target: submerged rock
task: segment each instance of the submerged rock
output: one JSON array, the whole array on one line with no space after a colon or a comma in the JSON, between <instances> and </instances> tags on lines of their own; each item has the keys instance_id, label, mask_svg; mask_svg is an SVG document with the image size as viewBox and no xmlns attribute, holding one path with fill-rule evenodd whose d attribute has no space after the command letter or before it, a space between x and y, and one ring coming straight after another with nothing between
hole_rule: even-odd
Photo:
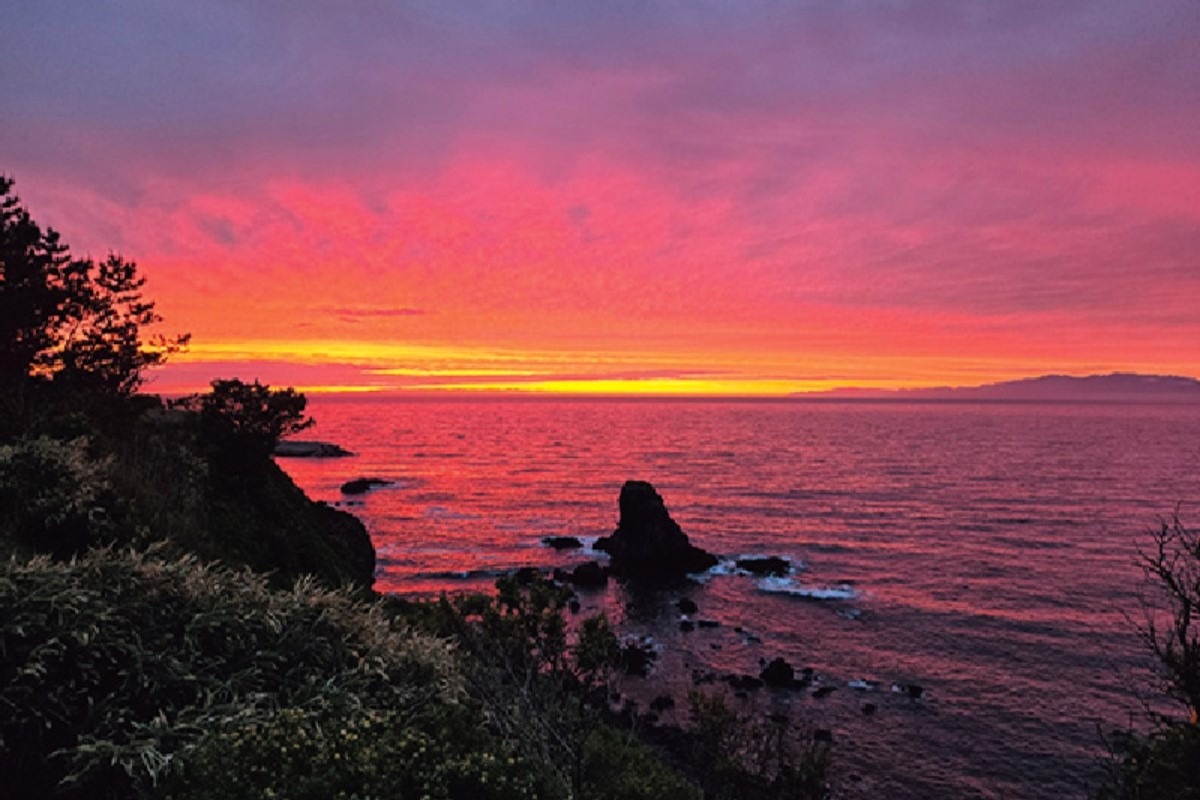
<instances>
[{"instance_id":1,"label":"submerged rock","mask_svg":"<svg viewBox=\"0 0 1200 800\"><path fill-rule=\"evenodd\" d=\"M361 477L345 482L340 488L341 493L348 495L355 495L364 494L376 488L392 485L393 481L379 478Z\"/></svg>"},{"instance_id":2,"label":"submerged rock","mask_svg":"<svg viewBox=\"0 0 1200 800\"><path fill-rule=\"evenodd\" d=\"M671 584L681 582L687 574L703 572L718 563L715 556L691 544L687 536L670 516L661 497L651 484L643 481L627 481L622 487L619 499L620 518L618 526L612 535L599 539L594 549L606 552L611 556L613 573L629 580L645 584Z\"/></svg>"},{"instance_id":3,"label":"submerged rock","mask_svg":"<svg viewBox=\"0 0 1200 800\"><path fill-rule=\"evenodd\" d=\"M626 675L640 677L647 676L657 657L657 653L649 642L636 640L628 640L622 645L620 653L620 662L624 669Z\"/></svg>"},{"instance_id":4,"label":"submerged rock","mask_svg":"<svg viewBox=\"0 0 1200 800\"><path fill-rule=\"evenodd\" d=\"M738 559L735 563L737 568L762 577L783 577L789 575L792 568L790 562L783 558L775 556Z\"/></svg>"},{"instance_id":5,"label":"submerged rock","mask_svg":"<svg viewBox=\"0 0 1200 800\"><path fill-rule=\"evenodd\" d=\"M598 562L590 561L576 566L569 575L570 582L577 586L589 588L601 587L607 584L608 578L608 573Z\"/></svg>"},{"instance_id":6,"label":"submerged rock","mask_svg":"<svg viewBox=\"0 0 1200 800\"><path fill-rule=\"evenodd\" d=\"M572 536L558 535L560 536L549 536L542 539L543 544L553 549L561 551L563 550L578 549L583 547L582 541L576 537Z\"/></svg>"},{"instance_id":7,"label":"submerged rock","mask_svg":"<svg viewBox=\"0 0 1200 800\"><path fill-rule=\"evenodd\" d=\"M747 675L735 675L727 675L724 679L732 689L743 692L755 690L760 688L765 684L762 679Z\"/></svg>"},{"instance_id":8,"label":"submerged rock","mask_svg":"<svg viewBox=\"0 0 1200 800\"><path fill-rule=\"evenodd\" d=\"M692 614L698 612L698 606L691 598L683 597L675 604L680 613L687 614Z\"/></svg>"},{"instance_id":9,"label":"submerged rock","mask_svg":"<svg viewBox=\"0 0 1200 800\"><path fill-rule=\"evenodd\" d=\"M791 688L795 677L795 670L787 661L780 657L776 657L761 671L760 676L765 684L774 688Z\"/></svg>"}]
</instances>

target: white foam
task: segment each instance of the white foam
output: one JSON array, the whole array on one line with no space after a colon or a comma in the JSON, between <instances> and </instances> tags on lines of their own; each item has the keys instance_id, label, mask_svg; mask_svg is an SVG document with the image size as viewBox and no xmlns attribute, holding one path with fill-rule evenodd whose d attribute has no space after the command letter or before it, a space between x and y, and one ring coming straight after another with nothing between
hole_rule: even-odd
<instances>
[{"instance_id":1,"label":"white foam","mask_svg":"<svg viewBox=\"0 0 1200 800\"><path fill-rule=\"evenodd\" d=\"M802 561L785 556L776 556L772 554L740 554L731 558L722 560L703 573L692 575L692 579L702 584L718 576L753 576L753 572L737 567L737 560L752 560L778 557L789 563L788 576L807 569L807 565ZM774 580L782 580L777 576Z\"/></svg>"},{"instance_id":2,"label":"white foam","mask_svg":"<svg viewBox=\"0 0 1200 800\"><path fill-rule=\"evenodd\" d=\"M805 586L797 583L790 577L768 577L757 580L755 585L762 591L770 593L783 594L803 599L822 600L852 600L859 596L857 592L850 584L841 584L833 586Z\"/></svg>"}]
</instances>

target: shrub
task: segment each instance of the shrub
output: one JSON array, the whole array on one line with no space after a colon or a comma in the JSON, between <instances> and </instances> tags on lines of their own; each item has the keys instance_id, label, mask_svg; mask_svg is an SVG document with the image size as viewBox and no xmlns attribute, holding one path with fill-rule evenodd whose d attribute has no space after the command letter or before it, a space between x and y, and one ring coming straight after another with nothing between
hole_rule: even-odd
<instances>
[{"instance_id":1,"label":"shrub","mask_svg":"<svg viewBox=\"0 0 1200 800\"><path fill-rule=\"evenodd\" d=\"M291 592L270 591L261 576L198 564L192 557L162 562L149 555L100 550L68 563L11 560L0 569L0 723L0 773L9 777L12 796L47 796L56 786L68 798L147 796L194 757L201 770L205 754L219 751L221 738L239 730L291 731L287 709L297 710L301 720L386 721L393 729L461 703L463 679L452 649L444 640L408 631L388 621L378 606L363 604L302 579Z\"/></svg>"},{"instance_id":2,"label":"shrub","mask_svg":"<svg viewBox=\"0 0 1200 800\"><path fill-rule=\"evenodd\" d=\"M80 551L110 529L110 509L114 502L109 477L112 459L94 457L89 453L90 441L85 436L63 441L45 436L19 439L8 445L0 445L0 538L6 533L11 539L32 550L64 557Z\"/></svg>"}]
</instances>

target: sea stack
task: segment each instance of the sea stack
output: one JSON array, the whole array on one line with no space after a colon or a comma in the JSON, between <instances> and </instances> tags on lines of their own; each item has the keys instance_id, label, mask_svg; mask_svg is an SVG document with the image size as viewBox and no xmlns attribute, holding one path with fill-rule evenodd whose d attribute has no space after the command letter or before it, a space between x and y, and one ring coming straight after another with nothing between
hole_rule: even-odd
<instances>
[{"instance_id":1,"label":"sea stack","mask_svg":"<svg viewBox=\"0 0 1200 800\"><path fill-rule=\"evenodd\" d=\"M612 573L628 580L645 584L676 584L682 582L687 574L703 572L718 563L716 557L700 548L693 546L678 524L670 516L661 497L650 483L643 481L626 481L621 490L619 500L620 517L618 526L612 535L601 539L595 544L594 549L610 553Z\"/></svg>"}]
</instances>

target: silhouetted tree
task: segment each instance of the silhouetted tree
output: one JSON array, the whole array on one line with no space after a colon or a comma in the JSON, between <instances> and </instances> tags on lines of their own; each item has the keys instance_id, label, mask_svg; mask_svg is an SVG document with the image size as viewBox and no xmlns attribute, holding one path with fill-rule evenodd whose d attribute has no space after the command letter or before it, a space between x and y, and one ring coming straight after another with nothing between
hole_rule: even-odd
<instances>
[{"instance_id":1,"label":"silhouetted tree","mask_svg":"<svg viewBox=\"0 0 1200 800\"><path fill-rule=\"evenodd\" d=\"M1152 548L1141 553L1141 565L1148 584L1143 596L1147 618L1139 631L1156 658L1162 691L1184 705L1185 719L1154 715L1154 729L1145 736L1131 730L1118 732L1109 738L1112 755L1104 782L1092 796L1098 800L1195 800L1200 797L1200 533L1183 525L1177 513L1153 532Z\"/></svg>"},{"instance_id":2,"label":"silhouetted tree","mask_svg":"<svg viewBox=\"0 0 1200 800\"><path fill-rule=\"evenodd\" d=\"M99 264L90 258L75 259L53 229L41 230L13 192L13 179L0 175L0 384L9 387L24 385L29 379L47 379L74 388L123 396L134 393L143 383L145 368L159 364L188 343L188 335L144 337L145 329L162 320L142 294L145 279L138 274L136 264L112 253Z\"/></svg>"},{"instance_id":3,"label":"silhouetted tree","mask_svg":"<svg viewBox=\"0 0 1200 800\"><path fill-rule=\"evenodd\" d=\"M238 379L216 379L211 382L211 390L207 393L186 398L176 404L199 413L206 440L228 455L257 458L269 455L280 438L304 430L315 422L305 416L306 398L291 388L275 390L257 381L246 383Z\"/></svg>"},{"instance_id":4,"label":"silhouetted tree","mask_svg":"<svg viewBox=\"0 0 1200 800\"><path fill-rule=\"evenodd\" d=\"M52 230L42 231L12 192L13 180L0 174L0 384L12 386L22 382L39 369L55 342L55 334L61 318L61 307L65 300L63 277L70 260L67 248L59 242L58 234Z\"/></svg>"}]
</instances>

